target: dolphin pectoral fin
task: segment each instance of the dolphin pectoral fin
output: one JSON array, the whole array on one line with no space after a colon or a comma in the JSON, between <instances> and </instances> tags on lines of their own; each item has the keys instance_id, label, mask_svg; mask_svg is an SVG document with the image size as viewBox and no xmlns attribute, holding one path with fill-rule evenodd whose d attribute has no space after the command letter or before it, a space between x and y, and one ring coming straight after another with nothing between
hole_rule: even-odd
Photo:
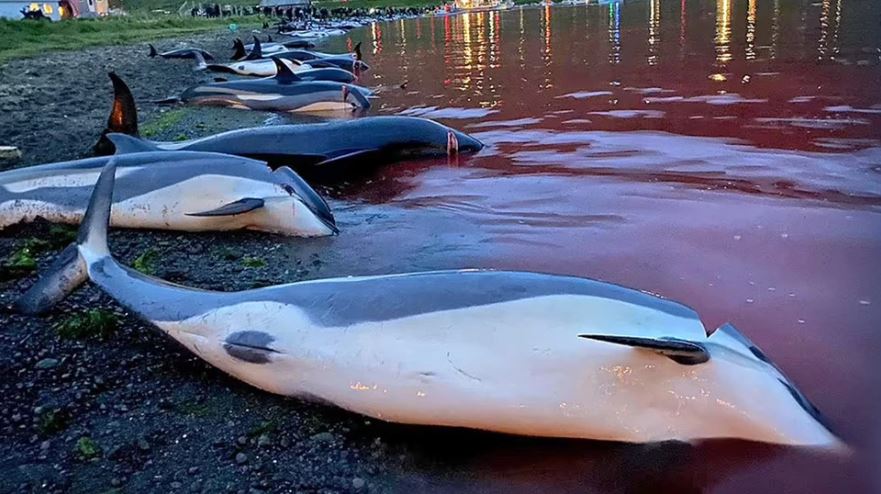
<instances>
[{"instance_id":1,"label":"dolphin pectoral fin","mask_svg":"<svg viewBox=\"0 0 881 494\"><path fill-rule=\"evenodd\" d=\"M118 133L109 133L107 136L108 140L115 146L115 154L121 154L142 152L155 151L160 150L160 148L154 144L148 141L127 135Z\"/></svg>"},{"instance_id":2,"label":"dolphin pectoral fin","mask_svg":"<svg viewBox=\"0 0 881 494\"><path fill-rule=\"evenodd\" d=\"M321 167L342 165L366 159L379 153L380 149L364 149L355 151L345 152L332 156L316 164L315 166Z\"/></svg>"},{"instance_id":3,"label":"dolphin pectoral fin","mask_svg":"<svg viewBox=\"0 0 881 494\"><path fill-rule=\"evenodd\" d=\"M194 213L186 213L187 216L205 217L222 216L229 216L241 214L258 209L264 206L265 202L263 199L255 198L244 198L239 200L226 204L212 210Z\"/></svg>"},{"instance_id":4,"label":"dolphin pectoral fin","mask_svg":"<svg viewBox=\"0 0 881 494\"><path fill-rule=\"evenodd\" d=\"M579 337L598 341L650 350L665 356L682 365L694 365L707 362L710 358L710 354L704 346L698 343L675 338L648 338L628 336L580 334Z\"/></svg>"}]
</instances>

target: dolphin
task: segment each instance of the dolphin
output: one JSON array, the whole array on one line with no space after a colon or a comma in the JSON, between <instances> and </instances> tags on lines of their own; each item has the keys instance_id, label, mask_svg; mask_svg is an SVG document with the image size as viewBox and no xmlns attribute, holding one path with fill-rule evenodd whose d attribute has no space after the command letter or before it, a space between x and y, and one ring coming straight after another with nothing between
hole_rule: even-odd
<instances>
[{"instance_id":1,"label":"dolphin","mask_svg":"<svg viewBox=\"0 0 881 494\"><path fill-rule=\"evenodd\" d=\"M272 171L264 162L218 153L167 151L152 151L119 156L116 160L120 174L112 223L119 227L197 231L220 231L246 229L306 237L331 235L337 232L333 216L326 202L293 171L285 167ZM92 189L101 170L108 161L107 156L21 168L0 173L0 228L41 217L52 222L78 224L82 218ZM110 133L108 137L111 141L124 136Z\"/></svg>"},{"instance_id":2,"label":"dolphin","mask_svg":"<svg viewBox=\"0 0 881 494\"><path fill-rule=\"evenodd\" d=\"M593 439L639 443L673 440L690 441L725 438L834 449L844 448L815 407L754 344L729 324L708 335L695 311L683 305L640 291L590 279L523 272L461 270L315 280L235 292L196 290L149 277L116 262L106 242L114 184L115 162L111 159L99 178L78 235L74 261L105 293L212 365L234 377L263 390L283 395L314 399L387 422L472 428L519 435Z\"/></svg>"},{"instance_id":3,"label":"dolphin","mask_svg":"<svg viewBox=\"0 0 881 494\"><path fill-rule=\"evenodd\" d=\"M284 64L287 69L281 72L293 72L297 77L284 76L291 80L322 80L349 83L356 81L356 76L351 72L331 65L321 64L322 68L316 68L309 64L297 61L269 59L248 60L224 64L207 64L204 59L197 56L197 70L202 70L248 76L272 77L279 75L278 63Z\"/></svg>"},{"instance_id":4,"label":"dolphin","mask_svg":"<svg viewBox=\"0 0 881 494\"><path fill-rule=\"evenodd\" d=\"M241 75L272 75L266 70L271 70L268 66L258 63L270 57L285 59L302 63L307 61L312 68L338 68L359 74L369 70L369 65L362 61L361 42L356 45L352 54L331 54L301 50L275 49L270 53L264 51L258 39L255 36L255 42L252 50L243 56L242 51L237 48L233 58L241 62L252 62L252 64L227 64L230 69Z\"/></svg>"},{"instance_id":5,"label":"dolphin","mask_svg":"<svg viewBox=\"0 0 881 494\"><path fill-rule=\"evenodd\" d=\"M480 141L462 132L428 119L403 116L373 116L350 120L308 124L269 126L239 129L190 140L171 142L159 142L137 139L137 111L131 92L114 73L114 101L107 128L94 149L100 154L124 153L151 150L194 150L219 152L244 156L266 161L273 165L289 165L310 178L321 180L350 177L351 173L341 169L354 165L363 170L365 162L375 166L409 156L431 156L478 152L484 146ZM116 137L116 146L103 137L110 132L127 133L131 138Z\"/></svg>"},{"instance_id":6,"label":"dolphin","mask_svg":"<svg viewBox=\"0 0 881 494\"><path fill-rule=\"evenodd\" d=\"M234 52L230 59L235 60L243 60L258 46L263 55L277 53L291 49L298 48L307 49L316 46L312 42L305 40L295 40L279 42L273 42L271 36L268 37L269 42L261 43L255 36L255 43L245 45L242 40L238 38L234 39L233 46Z\"/></svg>"},{"instance_id":7,"label":"dolphin","mask_svg":"<svg viewBox=\"0 0 881 494\"><path fill-rule=\"evenodd\" d=\"M197 54L202 56L205 60L214 60L213 55L204 50L196 48L183 48L159 53L152 44L148 44L150 50L148 56L154 58L157 56L167 59L174 59L195 58Z\"/></svg>"},{"instance_id":8,"label":"dolphin","mask_svg":"<svg viewBox=\"0 0 881 494\"><path fill-rule=\"evenodd\" d=\"M353 84L319 80L310 81L302 80L297 76L280 60L274 60L278 73L275 77L253 80L240 80L199 84L185 89L178 98L171 98L162 102L177 102L196 105L223 106L235 108L270 111L301 112L352 110L366 110L370 108L368 97L372 94L370 90Z\"/></svg>"}]
</instances>

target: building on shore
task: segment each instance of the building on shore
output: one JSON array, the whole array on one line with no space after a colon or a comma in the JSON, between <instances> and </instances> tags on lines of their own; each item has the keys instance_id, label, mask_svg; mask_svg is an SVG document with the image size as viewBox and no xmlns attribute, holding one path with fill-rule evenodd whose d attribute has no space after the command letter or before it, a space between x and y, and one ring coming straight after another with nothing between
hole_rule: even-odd
<instances>
[{"instance_id":1,"label":"building on shore","mask_svg":"<svg viewBox=\"0 0 881 494\"><path fill-rule=\"evenodd\" d=\"M86 18L107 15L109 9L108 0L42 0L38 1L28 0L0 0L0 18L15 19L23 19L25 12L32 12L41 11L44 16L52 20L56 20L76 18Z\"/></svg>"}]
</instances>

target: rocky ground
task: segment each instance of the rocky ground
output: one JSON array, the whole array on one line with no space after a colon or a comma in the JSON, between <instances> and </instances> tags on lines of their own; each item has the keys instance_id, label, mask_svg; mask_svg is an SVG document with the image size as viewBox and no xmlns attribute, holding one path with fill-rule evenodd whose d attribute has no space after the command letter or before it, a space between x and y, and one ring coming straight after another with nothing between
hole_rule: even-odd
<instances>
[{"instance_id":1,"label":"rocky ground","mask_svg":"<svg viewBox=\"0 0 881 494\"><path fill-rule=\"evenodd\" d=\"M223 375L134 318L91 285L83 288L46 317L25 317L11 313L9 304L36 279L36 272L46 267L73 231L38 223L0 231L0 251L6 259L0 282L0 430L0 492L298 492L385 491L396 485L413 460L407 441L389 441L388 437L426 433L379 424L327 407L269 395ZM114 70L128 82L140 105L142 134L172 140L184 131L193 135L213 129L257 124L267 115L213 111L192 115L159 107L148 102L169 96L198 80L189 61L149 60L146 45L102 48L11 62L0 69L0 145L15 145L24 153L19 165L74 159L87 154L106 121L112 90L106 72ZM251 233L214 235L121 231L112 234L113 251L123 260L164 278L204 288L232 290L333 274L321 250L322 240L300 242L301 248L279 249L291 239ZM184 41L227 56L232 35L222 33ZM176 43L163 42L158 47L167 49Z\"/></svg>"}]
</instances>

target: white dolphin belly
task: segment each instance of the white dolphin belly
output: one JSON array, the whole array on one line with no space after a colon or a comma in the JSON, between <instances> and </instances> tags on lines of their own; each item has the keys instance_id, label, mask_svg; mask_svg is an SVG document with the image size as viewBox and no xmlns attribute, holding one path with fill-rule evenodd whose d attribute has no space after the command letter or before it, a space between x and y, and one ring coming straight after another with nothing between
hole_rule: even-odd
<instances>
[{"instance_id":1,"label":"white dolphin belly","mask_svg":"<svg viewBox=\"0 0 881 494\"><path fill-rule=\"evenodd\" d=\"M229 306L180 322L158 322L159 326L210 363L240 379L268 391L286 395L316 397L355 412L393 422L455 426L526 435L594 438L640 442L702 435L704 409L715 407L726 392L713 388L713 368L683 365L649 352L584 340L577 335L595 331L625 334L662 335L664 328L690 326L703 333L699 322L613 300L579 295L555 295L460 309L427 313L388 321L368 322L346 327L314 328L299 308L273 302L251 302ZM271 347L277 350L268 363L250 363L231 357L221 343L230 334L244 330L264 331L275 337ZM627 395L626 407L615 396ZM690 416L688 421L676 420L680 414Z\"/></svg>"}]
</instances>

